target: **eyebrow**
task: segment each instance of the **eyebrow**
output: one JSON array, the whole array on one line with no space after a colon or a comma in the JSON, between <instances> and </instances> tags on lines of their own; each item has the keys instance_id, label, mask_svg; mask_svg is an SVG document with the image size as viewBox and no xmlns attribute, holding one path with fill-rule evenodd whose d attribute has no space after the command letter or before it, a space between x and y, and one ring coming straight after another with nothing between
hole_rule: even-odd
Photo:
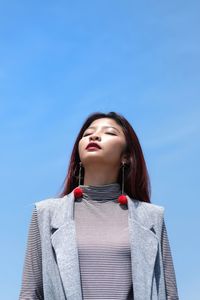
<instances>
[{"instance_id":1,"label":"eyebrow","mask_svg":"<svg viewBox=\"0 0 200 300\"><path fill-rule=\"evenodd\" d=\"M120 132L116 127L112 126L102 126L102 128L112 128L119 132L120 134ZM96 126L91 126L86 129L87 131L87 129L96 128Z\"/></svg>"}]
</instances>

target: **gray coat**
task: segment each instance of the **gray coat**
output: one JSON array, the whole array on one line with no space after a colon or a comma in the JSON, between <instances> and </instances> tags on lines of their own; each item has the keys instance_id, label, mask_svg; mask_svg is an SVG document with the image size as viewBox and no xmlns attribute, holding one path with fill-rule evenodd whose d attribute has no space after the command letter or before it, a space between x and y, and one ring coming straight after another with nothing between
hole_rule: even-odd
<instances>
[{"instance_id":1,"label":"gray coat","mask_svg":"<svg viewBox=\"0 0 200 300\"><path fill-rule=\"evenodd\" d=\"M62 198L50 198L35 203L37 210L42 249L42 260L43 278L44 300L82 300L82 294L78 253L76 241L76 237L74 213L74 196L73 191ZM128 200L128 218L132 268L133 296L135 300L167 300L166 295L161 248L161 233L164 216L164 208L154 204L138 201L127 196Z\"/></svg>"}]
</instances>

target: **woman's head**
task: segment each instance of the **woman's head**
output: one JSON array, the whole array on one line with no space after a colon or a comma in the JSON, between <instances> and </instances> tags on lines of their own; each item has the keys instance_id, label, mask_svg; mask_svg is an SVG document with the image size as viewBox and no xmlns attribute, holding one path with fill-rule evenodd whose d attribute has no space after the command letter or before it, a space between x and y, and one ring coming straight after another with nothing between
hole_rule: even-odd
<instances>
[{"instance_id":1,"label":"woman's head","mask_svg":"<svg viewBox=\"0 0 200 300\"><path fill-rule=\"evenodd\" d=\"M75 142L72 152L67 175L64 182L64 188L60 196L63 196L71 192L74 188L78 186L79 164L82 162L82 179L84 179L85 172L92 169L97 170L106 167L108 172L112 172L117 174L116 181L121 184L121 168L123 161L125 164L125 170L124 191L131 197L143 201L150 202L150 182L143 154L137 135L128 121L121 115L114 112L104 113L97 112L88 116L81 128ZM96 150L91 148L85 149L90 142L94 142L102 148Z\"/></svg>"},{"instance_id":2,"label":"woman's head","mask_svg":"<svg viewBox=\"0 0 200 300\"><path fill-rule=\"evenodd\" d=\"M126 162L125 154L126 152L126 139L122 128L114 119L102 117L94 120L86 129L83 133L78 145L78 150L79 156L85 171L86 179L87 181L89 172L90 178L94 175L96 175L91 173L97 172L98 177L105 177L105 181L107 180L112 182L117 180L117 176L122 162ZM99 148L87 148L87 146L92 143L98 144Z\"/></svg>"}]
</instances>

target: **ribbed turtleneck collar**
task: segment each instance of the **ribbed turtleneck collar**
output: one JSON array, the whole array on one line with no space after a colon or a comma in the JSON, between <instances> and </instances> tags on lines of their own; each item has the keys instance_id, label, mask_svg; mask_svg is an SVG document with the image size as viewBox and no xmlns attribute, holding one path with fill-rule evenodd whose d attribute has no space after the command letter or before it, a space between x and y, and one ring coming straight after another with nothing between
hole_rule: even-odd
<instances>
[{"instance_id":1,"label":"ribbed turtleneck collar","mask_svg":"<svg viewBox=\"0 0 200 300\"><path fill-rule=\"evenodd\" d=\"M101 201L116 200L121 194L121 188L119 183L110 183L112 184L107 184L98 186L90 185L80 185L80 186L83 190L83 198L89 200Z\"/></svg>"}]
</instances>

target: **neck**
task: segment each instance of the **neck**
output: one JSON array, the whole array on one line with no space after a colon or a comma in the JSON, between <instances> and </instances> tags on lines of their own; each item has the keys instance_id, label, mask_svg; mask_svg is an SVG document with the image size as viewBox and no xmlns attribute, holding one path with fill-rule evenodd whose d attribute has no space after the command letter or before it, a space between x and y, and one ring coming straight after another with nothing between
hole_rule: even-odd
<instances>
[{"instance_id":1,"label":"neck","mask_svg":"<svg viewBox=\"0 0 200 300\"><path fill-rule=\"evenodd\" d=\"M117 168L110 169L110 166L109 169L104 167L105 168L97 168L99 169L95 172L94 168L90 169L87 168L85 169L84 180L83 184L86 185L99 186L103 185L110 184L117 182L119 169Z\"/></svg>"}]
</instances>

